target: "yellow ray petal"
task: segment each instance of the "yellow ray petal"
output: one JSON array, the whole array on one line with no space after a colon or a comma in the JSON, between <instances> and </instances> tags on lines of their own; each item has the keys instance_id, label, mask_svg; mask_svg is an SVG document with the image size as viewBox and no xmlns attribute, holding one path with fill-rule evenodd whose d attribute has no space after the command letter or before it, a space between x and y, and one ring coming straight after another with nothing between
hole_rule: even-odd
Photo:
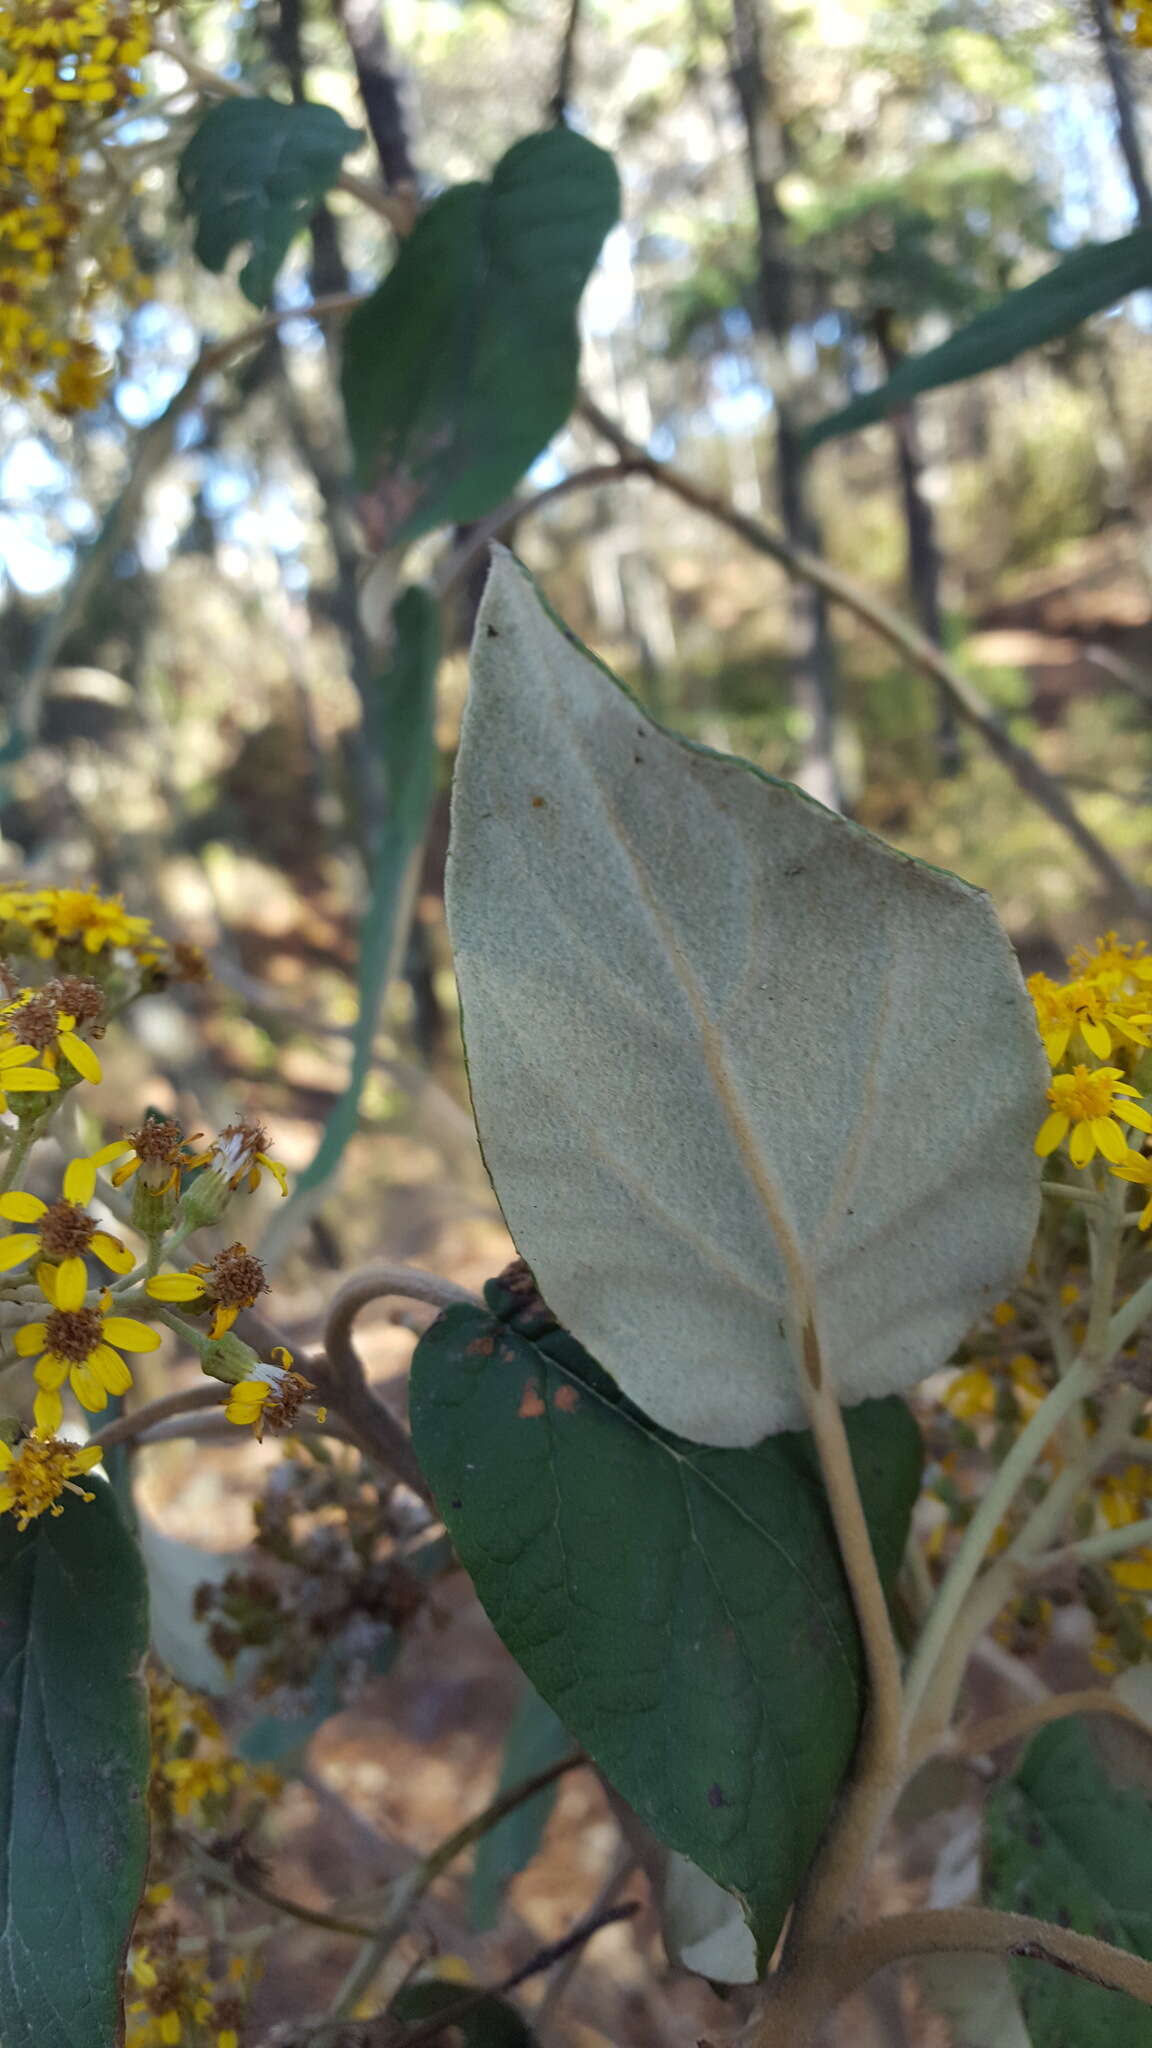
<instances>
[{"instance_id":1,"label":"yellow ray petal","mask_svg":"<svg viewBox=\"0 0 1152 2048\"><path fill-rule=\"evenodd\" d=\"M57 1308L66 1311L73 1311L82 1307L87 1289L88 1277L85 1262L81 1257L70 1257L63 1260L56 1270L55 1283L55 1299Z\"/></svg>"},{"instance_id":2,"label":"yellow ray petal","mask_svg":"<svg viewBox=\"0 0 1152 2048\"><path fill-rule=\"evenodd\" d=\"M110 1269L120 1274L124 1274L131 1271L136 1262L134 1254L118 1239L105 1232L95 1232L91 1241L91 1250Z\"/></svg>"},{"instance_id":3,"label":"yellow ray petal","mask_svg":"<svg viewBox=\"0 0 1152 2048\"><path fill-rule=\"evenodd\" d=\"M37 1428L43 1435L54 1435L60 1427L63 1417L63 1400L58 1390L41 1388L36 1395L34 1403L34 1416Z\"/></svg>"},{"instance_id":4,"label":"yellow ray petal","mask_svg":"<svg viewBox=\"0 0 1152 2048\"><path fill-rule=\"evenodd\" d=\"M61 1031L57 1042L81 1077L94 1085L102 1080L102 1068L94 1050L73 1031Z\"/></svg>"},{"instance_id":5,"label":"yellow ray petal","mask_svg":"<svg viewBox=\"0 0 1152 2048\"><path fill-rule=\"evenodd\" d=\"M0 1238L0 1271L7 1271L31 1257L39 1250L39 1237L33 1234L17 1233Z\"/></svg>"},{"instance_id":6,"label":"yellow ray petal","mask_svg":"<svg viewBox=\"0 0 1152 2048\"><path fill-rule=\"evenodd\" d=\"M157 1275L146 1282L145 1290L151 1297L160 1301L187 1302L201 1298L205 1292L204 1281L191 1274Z\"/></svg>"},{"instance_id":7,"label":"yellow ray petal","mask_svg":"<svg viewBox=\"0 0 1152 2048\"><path fill-rule=\"evenodd\" d=\"M161 1340L160 1333L142 1322L132 1318L112 1316L104 1320L104 1334L107 1340L119 1349L134 1352L151 1351L159 1347Z\"/></svg>"}]
</instances>

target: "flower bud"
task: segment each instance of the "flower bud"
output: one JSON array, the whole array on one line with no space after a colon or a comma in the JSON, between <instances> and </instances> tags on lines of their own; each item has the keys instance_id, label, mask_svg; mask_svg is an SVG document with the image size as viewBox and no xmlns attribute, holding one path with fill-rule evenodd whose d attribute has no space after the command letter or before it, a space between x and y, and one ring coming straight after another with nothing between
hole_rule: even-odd
<instances>
[{"instance_id":1,"label":"flower bud","mask_svg":"<svg viewBox=\"0 0 1152 2048\"><path fill-rule=\"evenodd\" d=\"M230 1331L218 1338L206 1340L200 1355L203 1372L233 1386L250 1377L259 1365L258 1354Z\"/></svg>"},{"instance_id":2,"label":"flower bud","mask_svg":"<svg viewBox=\"0 0 1152 2048\"><path fill-rule=\"evenodd\" d=\"M133 1177L132 1185L131 1222L134 1229L147 1239L154 1239L165 1235L174 1223L179 1207L178 1187L171 1186L158 1190L149 1187L144 1175L140 1173Z\"/></svg>"}]
</instances>

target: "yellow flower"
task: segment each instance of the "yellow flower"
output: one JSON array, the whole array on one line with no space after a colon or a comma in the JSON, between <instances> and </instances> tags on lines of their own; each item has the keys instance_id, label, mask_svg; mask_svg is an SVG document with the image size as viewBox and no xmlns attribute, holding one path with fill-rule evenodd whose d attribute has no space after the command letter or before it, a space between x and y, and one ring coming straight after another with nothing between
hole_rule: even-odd
<instances>
[{"instance_id":1,"label":"yellow flower","mask_svg":"<svg viewBox=\"0 0 1152 2048\"><path fill-rule=\"evenodd\" d=\"M210 1170L223 1176L232 1190L236 1190L245 1180L249 1191L254 1191L260 1184L262 1170L268 1172L278 1185L282 1196L288 1194L287 1173L283 1165L270 1157L267 1150L269 1140L264 1128L259 1122L242 1122L225 1127L212 1146Z\"/></svg>"},{"instance_id":2,"label":"yellow flower","mask_svg":"<svg viewBox=\"0 0 1152 2048\"><path fill-rule=\"evenodd\" d=\"M66 1058L82 1078L96 1085L102 1078L102 1069L93 1048L77 1034L81 1006L89 1009L90 1016L98 1019L103 1009L103 997L94 984L85 984L74 976L65 981L50 982L41 990L27 990L0 1011L0 1042L29 1049L34 1054L39 1054L48 1070L55 1073L60 1057ZM60 1007L61 997L65 991L75 999L75 1008ZM95 1000L94 1009L86 1002L81 992L89 987Z\"/></svg>"},{"instance_id":3,"label":"yellow flower","mask_svg":"<svg viewBox=\"0 0 1152 2048\"><path fill-rule=\"evenodd\" d=\"M1152 1159L1128 1148L1122 1161L1112 1164L1111 1170L1115 1177L1143 1187L1147 1192L1148 1198L1139 1218L1139 1229L1146 1230L1152 1227Z\"/></svg>"},{"instance_id":4,"label":"yellow flower","mask_svg":"<svg viewBox=\"0 0 1152 2048\"><path fill-rule=\"evenodd\" d=\"M1051 1066L1057 1066L1064 1060L1071 1039L1077 1032L1094 1058L1108 1059L1117 1040L1145 1049L1150 1041L1144 1026L1152 1022L1152 1011L1147 1010L1148 990L1131 996L1099 979L1083 977L1063 986L1040 974L1034 974L1027 983L1035 1005L1039 1029Z\"/></svg>"},{"instance_id":5,"label":"yellow flower","mask_svg":"<svg viewBox=\"0 0 1152 2048\"><path fill-rule=\"evenodd\" d=\"M131 1271L136 1259L120 1239L102 1230L95 1219L70 1197L78 1178L70 1166L64 1176L64 1197L51 1205L30 1193L15 1190L0 1196L0 1218L12 1222L38 1225L36 1230L10 1233L0 1238L0 1272L8 1271L34 1257L58 1264L58 1283L82 1298L87 1288L85 1256L90 1250L109 1269L121 1275ZM81 1169L85 1162L75 1162Z\"/></svg>"},{"instance_id":6,"label":"yellow flower","mask_svg":"<svg viewBox=\"0 0 1152 2048\"><path fill-rule=\"evenodd\" d=\"M104 1454L98 1445L84 1447L57 1439L54 1435L39 1428L15 1448L0 1439L0 1513L12 1513L21 1531L46 1510L54 1517L63 1513L62 1493L69 1492L88 1502L94 1497L74 1482L77 1477L92 1470Z\"/></svg>"},{"instance_id":7,"label":"yellow flower","mask_svg":"<svg viewBox=\"0 0 1152 2048\"><path fill-rule=\"evenodd\" d=\"M156 1276L146 1282L146 1291L152 1298L165 1302L188 1304L201 1301L214 1312L210 1336L218 1338L231 1328L242 1309L254 1306L260 1295L269 1290L263 1265L238 1242L218 1253L210 1263L196 1263L185 1273Z\"/></svg>"},{"instance_id":8,"label":"yellow flower","mask_svg":"<svg viewBox=\"0 0 1152 2048\"><path fill-rule=\"evenodd\" d=\"M36 1054L34 1047L12 1044L0 1050L0 1113L8 1109L8 1095L19 1092L50 1092L59 1088L59 1082L55 1073L30 1063L35 1062Z\"/></svg>"},{"instance_id":9,"label":"yellow flower","mask_svg":"<svg viewBox=\"0 0 1152 2048\"><path fill-rule=\"evenodd\" d=\"M67 889L41 891L36 921L38 939L37 950L47 957L60 945L79 942L86 954L97 955L107 947L135 950L153 941L154 937L149 919L125 913L121 897L107 899L92 891Z\"/></svg>"},{"instance_id":10,"label":"yellow flower","mask_svg":"<svg viewBox=\"0 0 1152 2048\"><path fill-rule=\"evenodd\" d=\"M1043 1124L1035 1142L1035 1152L1043 1158L1052 1154L1070 1132L1069 1153L1074 1165L1083 1169L1099 1152L1111 1163L1122 1163L1129 1149L1119 1120L1146 1132L1152 1132L1152 1116L1138 1104L1139 1090L1123 1080L1122 1069L1111 1067L1089 1068L1078 1064L1069 1075L1055 1075L1047 1093L1052 1111ZM1135 1104L1117 1098L1138 1098Z\"/></svg>"},{"instance_id":11,"label":"yellow flower","mask_svg":"<svg viewBox=\"0 0 1152 2048\"><path fill-rule=\"evenodd\" d=\"M97 1169L120 1161L111 1177L114 1186L122 1186L139 1171L142 1184L154 1195L162 1195L178 1189L182 1172L206 1163L210 1154L190 1152L181 1126L172 1119L148 1118L142 1125L73 1165L84 1170L76 1200L90 1200L94 1190Z\"/></svg>"},{"instance_id":12,"label":"yellow flower","mask_svg":"<svg viewBox=\"0 0 1152 2048\"><path fill-rule=\"evenodd\" d=\"M15 1349L21 1357L39 1356L34 1372L39 1389L34 1408L38 1428L50 1433L58 1429L64 1410L59 1390L67 1379L80 1405L93 1413L105 1408L109 1394L120 1395L133 1386L132 1374L120 1352L140 1353L157 1349L162 1339L157 1331L140 1321L112 1313L111 1297L105 1292L96 1308L86 1305L83 1268L78 1285L73 1264L72 1272L45 1264L38 1268L36 1278L51 1309L45 1320L24 1325L16 1332Z\"/></svg>"},{"instance_id":13,"label":"yellow flower","mask_svg":"<svg viewBox=\"0 0 1152 2048\"><path fill-rule=\"evenodd\" d=\"M312 1383L292 1370L292 1356L282 1347L276 1347L273 1355L283 1363L262 1363L254 1366L248 1376L233 1385L225 1411L226 1419L240 1426L252 1427L258 1439L262 1438L266 1426L277 1430L290 1427L307 1396L312 1390ZM325 1411L317 1410L321 1420Z\"/></svg>"}]
</instances>

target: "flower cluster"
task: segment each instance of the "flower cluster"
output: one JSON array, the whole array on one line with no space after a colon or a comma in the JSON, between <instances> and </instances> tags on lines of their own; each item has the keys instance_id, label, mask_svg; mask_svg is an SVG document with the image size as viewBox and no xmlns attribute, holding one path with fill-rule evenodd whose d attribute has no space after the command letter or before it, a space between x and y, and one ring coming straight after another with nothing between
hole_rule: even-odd
<instances>
[{"instance_id":1,"label":"flower cluster","mask_svg":"<svg viewBox=\"0 0 1152 2048\"><path fill-rule=\"evenodd\" d=\"M1040 973L1028 980L1043 1041L1054 1073L1048 1092L1050 1110L1035 1140L1038 1155L1048 1157L1066 1143L1073 1166L1084 1170L1099 1156L1113 1174L1152 1190L1152 1162L1129 1143L1130 1131L1152 1134L1152 1116L1141 1100L1143 1089L1131 1078L1152 1043L1152 959L1140 944L1128 945L1109 933L1092 952L1082 950L1070 956L1071 979L1061 984ZM1142 1218L1143 1228L1152 1224L1152 1199Z\"/></svg>"},{"instance_id":2,"label":"flower cluster","mask_svg":"<svg viewBox=\"0 0 1152 2048\"><path fill-rule=\"evenodd\" d=\"M135 265L122 233L123 191L97 147L109 122L142 91L141 66L151 46L155 6L152 0L6 0L0 7L0 387L20 397L38 389L62 416L88 409L99 401L107 370L92 336L93 309L110 293L132 294L138 290Z\"/></svg>"},{"instance_id":3,"label":"flower cluster","mask_svg":"<svg viewBox=\"0 0 1152 2048\"><path fill-rule=\"evenodd\" d=\"M161 1842L177 1824L218 1829L236 1818L236 1802L264 1802L281 1789L277 1774L247 1764L230 1750L219 1721L207 1701L154 1670L148 1674L152 1757L150 1800L156 1839Z\"/></svg>"},{"instance_id":4,"label":"flower cluster","mask_svg":"<svg viewBox=\"0 0 1152 2048\"><path fill-rule=\"evenodd\" d=\"M251 1964L244 1956L234 1955L220 1979L210 1972L205 1955L187 1952L179 1921L172 1911L172 1887L159 1881L148 1887L127 1959L126 2048L239 2048L250 1986Z\"/></svg>"},{"instance_id":5,"label":"flower cluster","mask_svg":"<svg viewBox=\"0 0 1152 2048\"><path fill-rule=\"evenodd\" d=\"M233 1331L233 1324L268 1288L261 1262L239 1241L184 1270L181 1248L195 1230L218 1223L234 1200L254 1191L266 1176L286 1194L285 1170L271 1155L267 1131L253 1120L234 1121L209 1142L188 1137L178 1122L151 1111L139 1126L67 1162L62 1174L26 1187L18 1178L69 1092L103 1078L97 1046L109 1022L134 998L178 976L201 976L202 964L190 949L172 949L122 903L87 890L0 888L0 1294L7 1308L0 1372L29 1361L35 1388L31 1426L0 1418L0 1513L11 1512L23 1527L46 1510L59 1513L66 1493L85 1495L77 1479L98 1461L99 1449L82 1450L59 1437L68 1394L90 1415L133 1389L133 1360L159 1349L165 1324L198 1355L203 1370L229 1388L225 1416L256 1433L289 1428L313 1388L281 1346L265 1362ZM103 1172L126 1205L126 1231L143 1242L135 1249L102 1216L97 1189Z\"/></svg>"}]
</instances>

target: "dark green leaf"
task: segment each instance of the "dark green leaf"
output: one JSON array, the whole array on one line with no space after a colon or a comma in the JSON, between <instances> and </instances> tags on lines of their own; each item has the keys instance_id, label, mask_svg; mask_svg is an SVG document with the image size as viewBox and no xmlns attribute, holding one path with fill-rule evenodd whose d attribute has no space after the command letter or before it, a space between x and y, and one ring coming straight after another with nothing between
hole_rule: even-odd
<instances>
[{"instance_id":1,"label":"dark green leaf","mask_svg":"<svg viewBox=\"0 0 1152 2048\"><path fill-rule=\"evenodd\" d=\"M235 249L248 244L251 252L238 278L243 292L255 306L267 306L277 274L294 237L305 229L319 202L339 176L343 159L363 138L331 107L313 103L288 104L268 98L245 97L219 101L208 109L184 151L178 172L182 199L197 221L195 253L208 270L220 272Z\"/></svg>"},{"instance_id":2,"label":"dark green leaf","mask_svg":"<svg viewBox=\"0 0 1152 2048\"><path fill-rule=\"evenodd\" d=\"M1084 1723L1072 1718L1045 1727L1031 1742L1012 1778L993 1788L986 1810L985 1899L989 1905L1057 1922L1152 1960L1152 1807L1144 1796L1114 1786L1104 1769ZM1042 1962L1015 1963L1012 1967L1034 2048L1148 2048L1152 2040L1152 2011L1123 1994L1082 1981Z\"/></svg>"},{"instance_id":3,"label":"dark green leaf","mask_svg":"<svg viewBox=\"0 0 1152 2048\"><path fill-rule=\"evenodd\" d=\"M494 1282L487 1296L499 1313L452 1307L425 1333L413 1362L411 1410L415 1446L450 1531L494 1625L539 1691L656 1835L740 1896L762 1951L770 1950L816 1845L854 1750L861 1704L860 1647L809 1437L780 1433L750 1450L712 1450L671 1437L633 1407L572 1338L548 1321L509 1323L515 1304ZM918 1431L901 1401L867 1402L847 1414L853 1449L881 1569L890 1576L901 1557L920 1467Z\"/></svg>"},{"instance_id":4,"label":"dark green leaf","mask_svg":"<svg viewBox=\"0 0 1152 2048\"><path fill-rule=\"evenodd\" d=\"M534 2048L535 2037L515 2008L500 1997L486 1995L451 2025L451 2037L460 2036L466 2048ZM470 1994L468 1984L439 1979L410 1984L397 1994L389 2009L393 2018L412 2028L461 2004Z\"/></svg>"},{"instance_id":5,"label":"dark green leaf","mask_svg":"<svg viewBox=\"0 0 1152 2048\"><path fill-rule=\"evenodd\" d=\"M0 1520L0 2035L6 2048L113 2048L121 2041L119 1977L146 1870L148 1831L146 1796L149 1761L146 1699L140 1671L148 1640L144 1567L109 1486L97 1478L90 1504L67 1496L59 1519L44 1515L20 1535L10 1515Z\"/></svg>"},{"instance_id":6,"label":"dark green leaf","mask_svg":"<svg viewBox=\"0 0 1152 2048\"><path fill-rule=\"evenodd\" d=\"M617 218L620 188L608 154L565 128L522 139L498 163L491 180L451 188L424 212L381 286L351 318L346 331L343 388L359 483L372 496L368 516L378 543L405 541L439 524L477 519L504 498L566 420L575 399L579 346L576 318L579 299L605 236Z\"/></svg>"},{"instance_id":7,"label":"dark green leaf","mask_svg":"<svg viewBox=\"0 0 1152 2048\"><path fill-rule=\"evenodd\" d=\"M533 1860L555 1801L557 1786L552 1784L516 1808L480 1839L474 1863L470 1899L471 1924L479 1932L494 1927L508 1883ZM526 1685L505 1746L498 1791L502 1793L535 1776L572 1749L572 1737L553 1711L532 1687Z\"/></svg>"},{"instance_id":8,"label":"dark green leaf","mask_svg":"<svg viewBox=\"0 0 1152 2048\"><path fill-rule=\"evenodd\" d=\"M919 394L976 376L1060 336L1137 290L1152 286L1152 229L1142 228L1114 242L1082 248L1033 283L1013 292L977 316L938 347L906 360L889 381L811 427L806 437L809 447L886 418Z\"/></svg>"},{"instance_id":9,"label":"dark green leaf","mask_svg":"<svg viewBox=\"0 0 1152 2048\"><path fill-rule=\"evenodd\" d=\"M361 924L358 987L359 1006L348 1085L331 1112L315 1155L296 1181L292 1196L275 1215L261 1249L266 1260L274 1257L304 1205L314 1205L319 1191L335 1171L357 1124L361 1096L371 1068L381 1006L407 934L410 900L435 782L435 687L440 645L439 608L427 591L416 585L403 591L393 607L394 646L391 663L377 684L369 735L384 764L389 804L374 849L370 903Z\"/></svg>"}]
</instances>

